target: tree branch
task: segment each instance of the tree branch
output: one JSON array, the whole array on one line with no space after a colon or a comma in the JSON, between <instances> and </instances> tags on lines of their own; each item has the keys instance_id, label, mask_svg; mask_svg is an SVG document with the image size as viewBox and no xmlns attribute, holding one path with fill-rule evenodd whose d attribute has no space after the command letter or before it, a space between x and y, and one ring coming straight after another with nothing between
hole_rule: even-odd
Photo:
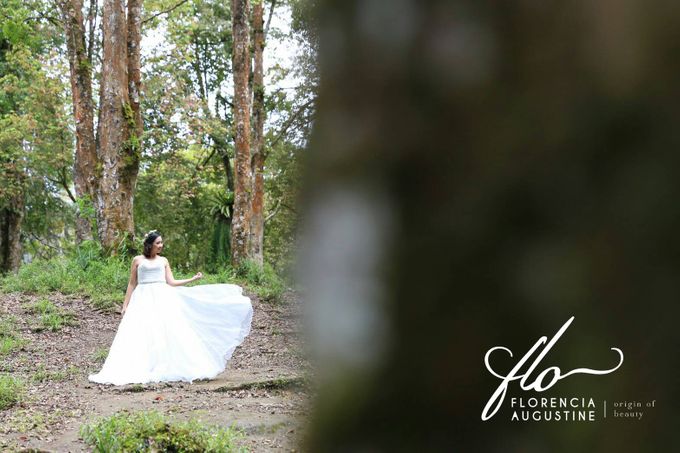
<instances>
[{"instance_id":1,"label":"tree branch","mask_svg":"<svg viewBox=\"0 0 680 453\"><path fill-rule=\"evenodd\" d=\"M141 23L144 24L161 15L166 14L171 12L188 1L189 0L181 0L180 2L169 8L165 10L159 12L147 18L143 19Z\"/></svg>"},{"instance_id":2,"label":"tree branch","mask_svg":"<svg viewBox=\"0 0 680 453\"><path fill-rule=\"evenodd\" d=\"M202 169L211 159L215 154L217 149L217 146L213 146L213 148L209 155L200 163L196 166L196 170Z\"/></svg>"},{"instance_id":3,"label":"tree branch","mask_svg":"<svg viewBox=\"0 0 680 453\"><path fill-rule=\"evenodd\" d=\"M282 203L281 205L285 208L294 213L294 214L298 214L297 213L296 209L295 209L290 206L286 204Z\"/></svg>"},{"instance_id":4,"label":"tree branch","mask_svg":"<svg viewBox=\"0 0 680 453\"><path fill-rule=\"evenodd\" d=\"M272 2L267 21L263 34L263 41L266 42L267 35L269 31L275 6L276 4L276 0L272 0Z\"/></svg>"},{"instance_id":5,"label":"tree branch","mask_svg":"<svg viewBox=\"0 0 680 453\"><path fill-rule=\"evenodd\" d=\"M311 99L304 104L283 124L281 129L274 140L271 142L270 146L273 147L279 142L288 131L288 129L292 126L295 121L309 106L313 104L314 100L315 99Z\"/></svg>"},{"instance_id":6,"label":"tree branch","mask_svg":"<svg viewBox=\"0 0 680 453\"><path fill-rule=\"evenodd\" d=\"M88 40L87 50L88 60L91 64L92 61L92 55L94 46L95 32L96 27L98 0L91 0L88 11L88 24L89 28L88 33Z\"/></svg>"},{"instance_id":7,"label":"tree branch","mask_svg":"<svg viewBox=\"0 0 680 453\"><path fill-rule=\"evenodd\" d=\"M60 173L60 178L61 179L57 180L47 177L48 180L55 184L64 188L70 200L74 203L76 203L76 199L70 190L68 186L66 175L66 170L62 166Z\"/></svg>"},{"instance_id":8,"label":"tree branch","mask_svg":"<svg viewBox=\"0 0 680 453\"><path fill-rule=\"evenodd\" d=\"M221 94L217 93L216 96L216 100L218 100L229 106L229 107L233 109L234 107L233 103L223 96Z\"/></svg>"},{"instance_id":9,"label":"tree branch","mask_svg":"<svg viewBox=\"0 0 680 453\"><path fill-rule=\"evenodd\" d=\"M27 232L28 236L42 245L50 248L57 251L60 251L60 248L43 241L40 237L31 232Z\"/></svg>"},{"instance_id":10,"label":"tree branch","mask_svg":"<svg viewBox=\"0 0 680 453\"><path fill-rule=\"evenodd\" d=\"M265 224L275 216L279 211L281 206L282 206L281 199L279 199L272 213L267 216L264 220L264 222Z\"/></svg>"}]
</instances>

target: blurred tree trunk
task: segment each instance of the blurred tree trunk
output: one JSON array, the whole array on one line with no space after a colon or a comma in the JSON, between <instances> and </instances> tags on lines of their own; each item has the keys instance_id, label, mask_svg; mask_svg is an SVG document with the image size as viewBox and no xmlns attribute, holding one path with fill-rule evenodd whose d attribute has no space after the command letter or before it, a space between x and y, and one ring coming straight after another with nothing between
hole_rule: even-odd
<instances>
[{"instance_id":1,"label":"blurred tree trunk","mask_svg":"<svg viewBox=\"0 0 680 453\"><path fill-rule=\"evenodd\" d=\"M86 45L84 20L82 11L83 5L83 0L68 0L58 2L61 12L65 32L70 71L70 80L72 92L73 110L75 121L76 149L74 161L73 175L76 197L80 200L88 200L91 204L96 195L96 188L95 171L97 159L94 126L94 110L91 78L92 74L92 62ZM87 239L92 239L93 227L90 223L90 219L81 216L78 209L76 221L76 238L78 242ZM91 5L90 15L93 15L96 8Z\"/></svg>"},{"instance_id":2,"label":"blurred tree trunk","mask_svg":"<svg viewBox=\"0 0 680 453\"><path fill-rule=\"evenodd\" d=\"M128 4L128 17L126 17L123 0L105 0L103 11L103 53L98 130L99 186L96 204L99 240L105 248L113 252L124 239L126 248L131 249L134 235L133 208L134 192L139 166L141 151L141 118L139 110L139 50L141 5L137 0L131 0Z\"/></svg>"},{"instance_id":3,"label":"blurred tree trunk","mask_svg":"<svg viewBox=\"0 0 680 453\"><path fill-rule=\"evenodd\" d=\"M615 451L664 451L677 442L680 356L677 352L680 281L678 145L680 9L672 2L513 2L387 1L320 1L321 88L308 161L302 262L313 336L310 346L318 350L322 381L305 451L446 451L469 452ZM522 391L517 381L511 382L503 406L491 421L481 421L481 411L501 381L484 367L486 351L501 344L514 354L499 353L492 361L498 373L507 374L537 339L551 337L573 315L576 321L527 381L531 382L551 365L559 366L563 373L582 366L606 369L619 361L609 348L620 347L627 358L620 370L605 376L572 375L544 393ZM593 397L597 408L593 423L511 421L511 398ZM611 403L622 398L657 402L657 408L634 423L613 423ZM603 402L609 400L609 418L603 420Z\"/></svg>"},{"instance_id":4,"label":"blurred tree trunk","mask_svg":"<svg viewBox=\"0 0 680 453\"><path fill-rule=\"evenodd\" d=\"M257 0L253 6L253 45L254 49L253 62L253 116L252 157L251 170L253 183L252 196L252 209L250 227L250 258L259 264L263 265L264 214L264 163L266 158L264 147L264 123L266 114L264 103L264 71L263 67L264 35L264 0Z\"/></svg>"},{"instance_id":5,"label":"blurred tree trunk","mask_svg":"<svg viewBox=\"0 0 680 453\"><path fill-rule=\"evenodd\" d=\"M251 161L251 141L249 81L250 69L250 34L249 30L250 8L250 0L232 0L232 4L233 63L234 83L233 116L235 131L235 165L234 216L232 220L231 242L232 264L236 266L240 265L249 255L250 224L252 208L251 203L252 182Z\"/></svg>"}]
</instances>

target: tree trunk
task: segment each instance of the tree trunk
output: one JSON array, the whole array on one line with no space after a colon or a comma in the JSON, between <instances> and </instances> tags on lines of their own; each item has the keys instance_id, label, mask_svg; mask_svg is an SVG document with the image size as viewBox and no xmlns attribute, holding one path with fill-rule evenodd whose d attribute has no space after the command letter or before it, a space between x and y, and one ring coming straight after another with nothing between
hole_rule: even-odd
<instances>
[{"instance_id":1,"label":"tree trunk","mask_svg":"<svg viewBox=\"0 0 680 453\"><path fill-rule=\"evenodd\" d=\"M19 269L21 262L21 242L20 238L21 228L24 216L24 208L23 193L13 197L8 207L0 209L0 273L11 272L15 272Z\"/></svg>"},{"instance_id":2,"label":"tree trunk","mask_svg":"<svg viewBox=\"0 0 680 453\"><path fill-rule=\"evenodd\" d=\"M253 5L253 35L254 47L253 88L253 108L252 155L251 169L253 182L252 197L252 209L250 227L250 258L259 264L263 265L263 251L264 217L263 213L264 201L264 178L263 174L265 158L264 149L264 123L265 119L264 94L263 54L264 46L264 22L263 18L264 0L260 0Z\"/></svg>"},{"instance_id":3,"label":"tree trunk","mask_svg":"<svg viewBox=\"0 0 680 453\"><path fill-rule=\"evenodd\" d=\"M141 149L138 135L139 127L136 114L129 95L129 84L128 71L130 66L134 70L139 68L138 62L128 60L128 49L129 43L136 45L137 49L132 58L139 58L138 43L140 21L134 17L139 11L136 1L132 1L131 24L132 29L129 34L123 0L105 0L103 12L103 63L102 67L98 132L99 147L98 153L101 169L96 207L97 212L99 237L103 247L114 253L121 241L125 240L127 247L131 247L134 234L133 211L133 199ZM132 84L138 87L133 80Z\"/></svg>"},{"instance_id":4,"label":"tree trunk","mask_svg":"<svg viewBox=\"0 0 680 453\"><path fill-rule=\"evenodd\" d=\"M128 53L128 85L130 104L133 116L135 127L132 133L136 137L134 140L141 152L142 142L143 125L140 104L141 82L141 24L142 0L128 0L128 39L127 43Z\"/></svg>"},{"instance_id":5,"label":"tree trunk","mask_svg":"<svg viewBox=\"0 0 680 453\"><path fill-rule=\"evenodd\" d=\"M82 12L83 4L82 0L59 1L65 31L70 70L70 79L72 92L73 110L75 120L76 148L73 171L73 175L76 195L79 199L85 199L94 200L96 193L95 169L97 160L93 118L94 112L91 77L92 65L85 43L85 32L84 21ZM76 221L76 238L78 242L92 238L92 226L89 219L82 217L78 210Z\"/></svg>"},{"instance_id":6,"label":"tree trunk","mask_svg":"<svg viewBox=\"0 0 680 453\"><path fill-rule=\"evenodd\" d=\"M244 259L248 258L249 252L250 221L251 215L251 193L252 187L250 149L250 104L248 84L250 69L249 0L232 0L233 62L234 84L233 116L235 127L235 166L234 217L232 221L231 247L232 251L232 264L236 266L240 265Z\"/></svg>"}]
</instances>

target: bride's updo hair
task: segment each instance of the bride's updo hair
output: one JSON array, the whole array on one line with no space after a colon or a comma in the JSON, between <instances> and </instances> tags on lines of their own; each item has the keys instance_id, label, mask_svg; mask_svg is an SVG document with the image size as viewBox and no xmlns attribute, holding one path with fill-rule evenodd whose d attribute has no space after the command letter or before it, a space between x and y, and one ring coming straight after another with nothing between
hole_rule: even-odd
<instances>
[{"instance_id":1,"label":"bride's updo hair","mask_svg":"<svg viewBox=\"0 0 680 453\"><path fill-rule=\"evenodd\" d=\"M143 244L143 254L146 258L150 258L151 251L154 241L161 235L157 230L152 230L145 234Z\"/></svg>"}]
</instances>

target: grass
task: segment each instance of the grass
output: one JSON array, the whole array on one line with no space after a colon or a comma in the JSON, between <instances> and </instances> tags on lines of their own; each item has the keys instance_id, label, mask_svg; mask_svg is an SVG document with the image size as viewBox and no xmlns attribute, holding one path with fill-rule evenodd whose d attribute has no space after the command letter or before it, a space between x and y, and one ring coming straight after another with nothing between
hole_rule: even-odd
<instances>
[{"instance_id":1,"label":"grass","mask_svg":"<svg viewBox=\"0 0 680 453\"><path fill-rule=\"evenodd\" d=\"M3 317L0 316L0 356L6 355L21 348L26 342L25 340L21 339L16 332L15 319L9 316Z\"/></svg>"},{"instance_id":2,"label":"grass","mask_svg":"<svg viewBox=\"0 0 680 453\"><path fill-rule=\"evenodd\" d=\"M44 365L39 365L36 371L32 374L31 379L34 383L38 383L60 381L64 381L72 377L77 375L80 371L78 368L72 365L65 369L54 371L50 371L45 369Z\"/></svg>"},{"instance_id":3,"label":"grass","mask_svg":"<svg viewBox=\"0 0 680 453\"><path fill-rule=\"evenodd\" d=\"M279 300L280 296L286 289L283 281L276 273L270 265L266 264L260 267L257 263L247 260L237 269L236 275L245 280L246 284L257 294L260 299L268 301L274 301Z\"/></svg>"},{"instance_id":4,"label":"grass","mask_svg":"<svg viewBox=\"0 0 680 453\"><path fill-rule=\"evenodd\" d=\"M57 421L63 416L62 410L58 409L51 410L47 413L39 411L33 408L28 409L18 409L11 414L4 422L4 428L5 432L10 432L29 433L34 434L38 433L45 434L49 432L49 427ZM18 449L18 451L27 451ZM10 451L15 451L10 449Z\"/></svg>"},{"instance_id":5,"label":"grass","mask_svg":"<svg viewBox=\"0 0 680 453\"><path fill-rule=\"evenodd\" d=\"M0 411L8 408L20 401L24 390L24 384L20 379L5 375L0 375Z\"/></svg>"},{"instance_id":6,"label":"grass","mask_svg":"<svg viewBox=\"0 0 680 453\"><path fill-rule=\"evenodd\" d=\"M109 350L109 348L98 348L92 355L92 359L96 361L96 362L103 363L108 356Z\"/></svg>"},{"instance_id":7,"label":"grass","mask_svg":"<svg viewBox=\"0 0 680 453\"><path fill-rule=\"evenodd\" d=\"M44 295L54 292L77 295L88 297L95 308L104 310L113 309L123 300L129 276L129 264L118 257L104 258L93 256L89 259L84 256L84 252L75 252L70 255L51 259L46 261L37 260L31 263L22 265L17 274L11 274L0 280L0 289L5 292L18 292Z\"/></svg>"},{"instance_id":8,"label":"grass","mask_svg":"<svg viewBox=\"0 0 680 453\"><path fill-rule=\"evenodd\" d=\"M137 384L134 384L129 387L128 387L124 390L133 393L138 393L146 391L146 387L141 384Z\"/></svg>"},{"instance_id":9,"label":"grass","mask_svg":"<svg viewBox=\"0 0 680 453\"><path fill-rule=\"evenodd\" d=\"M228 267L214 274L208 274L201 280L202 284L219 283L230 281L245 287L257 295L259 299L269 302L278 302L286 287L284 281L280 278L269 264L262 266L250 260L246 260L242 265L235 269Z\"/></svg>"},{"instance_id":10,"label":"grass","mask_svg":"<svg viewBox=\"0 0 680 453\"><path fill-rule=\"evenodd\" d=\"M4 337L0 337L0 356L6 355L13 351L19 349L26 343L22 340L14 337L6 337L2 336Z\"/></svg>"},{"instance_id":11,"label":"grass","mask_svg":"<svg viewBox=\"0 0 680 453\"><path fill-rule=\"evenodd\" d=\"M108 417L102 418L81 427L80 434L82 439L97 452L129 451L144 452L162 451L201 452L221 452L246 451L241 447L237 446L237 442L242 438L242 434L233 428L221 428L203 425L195 420L184 422L173 422L163 415L156 411L129 412L123 411Z\"/></svg>"},{"instance_id":12,"label":"grass","mask_svg":"<svg viewBox=\"0 0 680 453\"><path fill-rule=\"evenodd\" d=\"M22 265L17 274L10 274L0 280L0 291L8 293L17 292L44 295L56 292L87 297L94 308L102 310L115 310L122 304L127 286L130 270L130 259L123 256L104 257L98 244L91 241L86 241L67 255L43 261L37 260L31 263ZM200 284L232 282L246 287L264 301L277 302L287 286L268 263L261 266L252 261L246 261L236 269L228 266L213 274L206 274ZM174 275L179 279L191 277L194 272L181 272L177 270Z\"/></svg>"},{"instance_id":13,"label":"grass","mask_svg":"<svg viewBox=\"0 0 680 453\"><path fill-rule=\"evenodd\" d=\"M15 327L16 319L12 316L0 316L0 336L11 336L15 335Z\"/></svg>"},{"instance_id":14,"label":"grass","mask_svg":"<svg viewBox=\"0 0 680 453\"><path fill-rule=\"evenodd\" d=\"M40 316L40 325L34 328L34 330L46 330L57 331L66 326L75 325L75 317L73 314L63 310L56 306L50 301L46 299L41 299L31 304L24 307L29 312Z\"/></svg>"},{"instance_id":15,"label":"grass","mask_svg":"<svg viewBox=\"0 0 680 453\"><path fill-rule=\"evenodd\" d=\"M55 331L60 330L63 326L68 325L75 325L75 322L73 320L73 315L68 313L48 313L41 316L41 323L43 328L48 330Z\"/></svg>"}]
</instances>

